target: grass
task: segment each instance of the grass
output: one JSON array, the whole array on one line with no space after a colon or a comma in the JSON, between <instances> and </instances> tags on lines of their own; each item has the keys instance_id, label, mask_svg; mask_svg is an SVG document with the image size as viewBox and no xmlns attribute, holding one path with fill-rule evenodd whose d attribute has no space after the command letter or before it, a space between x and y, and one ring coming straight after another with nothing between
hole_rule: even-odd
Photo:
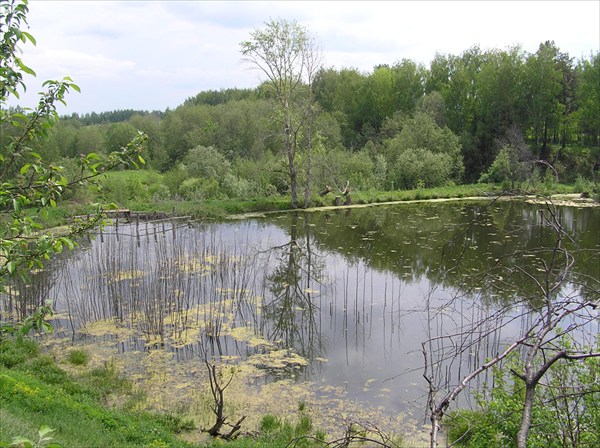
<instances>
[{"instance_id":1,"label":"grass","mask_svg":"<svg viewBox=\"0 0 600 448\"><path fill-rule=\"evenodd\" d=\"M0 442L8 443L16 436L37 440L37 430L44 424L56 430L52 433L53 441L65 447L163 447L187 447L194 446L177 438L177 433L189 426L173 416L130 412L116 408L112 409L104 405L104 399L109 393L127 393L127 381L119 377L108 365L100 369L93 370L81 381L74 380L49 357L40 353L35 344L27 340L5 340L0 343L0 434Z\"/></svg>"},{"instance_id":2,"label":"grass","mask_svg":"<svg viewBox=\"0 0 600 448\"><path fill-rule=\"evenodd\" d=\"M35 341L20 338L0 340L0 446L11 446L11 440L16 437L23 437L35 441L39 439L38 430L45 425L54 430L51 434L52 442L64 447L102 448L107 447L147 447L151 448L212 446L223 447L223 441L208 438L200 445L189 442L183 439L200 431L194 425L193 421L174 414L160 414L128 410L127 403L135 393L130 382L119 374L116 368L110 363L105 363L102 367L90 368L73 377L55 363L53 358L43 353ZM300 439L296 444L305 448L322 447L326 436L323 432L314 430L310 416L302 412L295 422L274 415L265 415L262 419L259 433L238 438L226 444L233 448L274 447L287 447L292 440ZM67 361L79 365L85 365L89 356L87 352L80 350L71 350L67 356ZM119 406L108 406L111 397L119 397L118 401L126 404Z\"/></svg>"}]
</instances>

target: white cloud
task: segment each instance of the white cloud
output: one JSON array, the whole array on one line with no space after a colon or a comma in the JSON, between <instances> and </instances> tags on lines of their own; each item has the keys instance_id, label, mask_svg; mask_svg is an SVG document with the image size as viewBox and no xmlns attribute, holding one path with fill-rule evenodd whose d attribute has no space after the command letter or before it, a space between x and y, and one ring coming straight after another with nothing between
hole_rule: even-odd
<instances>
[{"instance_id":1,"label":"white cloud","mask_svg":"<svg viewBox=\"0 0 600 448\"><path fill-rule=\"evenodd\" d=\"M104 55L98 54L93 55L73 50L48 50L37 55L36 59L36 63L42 65L50 73L55 73L55 77L59 77L63 74L68 72L71 77L87 79L110 80L115 80L121 78L124 74L131 73L135 68L136 64L130 60L121 60L110 58Z\"/></svg>"},{"instance_id":2,"label":"white cloud","mask_svg":"<svg viewBox=\"0 0 600 448\"><path fill-rule=\"evenodd\" d=\"M437 53L459 54L475 45L483 49L506 48L519 43L525 51L535 52L540 42L553 39L560 49L578 58L600 50L599 2L583 1L518 1L465 1L326 1L314 2L292 1L265 2L251 1L51 1L32 0L29 5L30 31L38 41L37 48L25 48L23 59L38 73L38 86L44 80L71 76L82 88L82 94L69 97L66 112L86 112L128 108L145 109L173 108L202 90L236 87L252 87L260 83L260 76L241 61L238 44L271 18L295 19L315 34L322 47L324 66L353 67L368 73L377 64L392 64L405 58L427 65ZM26 95L23 99L33 105L36 98Z\"/></svg>"}]
</instances>

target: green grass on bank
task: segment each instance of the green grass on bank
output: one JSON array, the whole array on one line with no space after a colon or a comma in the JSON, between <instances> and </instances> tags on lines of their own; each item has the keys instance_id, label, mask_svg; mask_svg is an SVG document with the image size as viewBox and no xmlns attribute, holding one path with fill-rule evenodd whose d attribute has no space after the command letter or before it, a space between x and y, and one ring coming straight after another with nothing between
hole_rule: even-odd
<instances>
[{"instance_id":1,"label":"green grass on bank","mask_svg":"<svg viewBox=\"0 0 600 448\"><path fill-rule=\"evenodd\" d=\"M128 395L128 382L119 376L109 364L101 368L90 369L78 380L73 379L48 356L41 353L35 341L26 340L7 340L0 342L0 444L10 444L14 437L25 437L33 441L38 440L37 431L44 424L56 430L51 434L53 441L64 447L189 447L194 446L177 438L177 434L188 429L190 424L175 416L131 412L124 408L111 408L104 405L111 394Z\"/></svg>"},{"instance_id":2,"label":"green grass on bank","mask_svg":"<svg viewBox=\"0 0 600 448\"><path fill-rule=\"evenodd\" d=\"M36 443L38 439L38 430L45 425L54 430L49 436L61 447L88 448L126 448L145 447L149 448L224 447L225 441L200 435L201 429L195 427L192 420L173 414L159 414L131 410L139 407L139 391L134 391L131 382L121 376L109 361L101 367L85 368L88 358L85 351L72 349L66 358L70 364L79 366L77 375L68 374L49 356L44 354L36 342L29 339L5 339L0 341L0 447L9 447L15 437L24 437ZM283 417L268 415L262 416L259 432L247 433L225 445L235 448L266 447L283 448L290 445L291 441L298 440L296 445L304 448L323 447L326 434L313 428L311 417L301 410L293 420ZM49 446L47 442L31 447L38 448ZM189 440L202 440L202 444L189 442Z\"/></svg>"},{"instance_id":3,"label":"green grass on bank","mask_svg":"<svg viewBox=\"0 0 600 448\"><path fill-rule=\"evenodd\" d=\"M115 207L138 211L161 212L178 216L190 216L195 219L206 220L220 220L232 215L261 212L290 210L290 196L274 196L257 198L200 200L190 201L175 199L169 194L162 174L152 170L138 170L136 171L118 171L108 173L100 179L101 188L83 187L72 193L56 207L48 211L48 216L45 222L47 227L54 227L65 223L69 217L94 211L94 204L101 203L105 204L114 203ZM493 196L502 192L502 186L491 184L468 184L422 189L387 191L373 191L351 190L351 204L368 204L388 202L481 196ZM582 185L548 184L540 183L534 187L534 192L542 194L568 193L581 192ZM316 192L311 195L309 206L313 207L332 206L336 196L333 192L321 198ZM303 206L303 193L299 192L299 205Z\"/></svg>"}]
</instances>

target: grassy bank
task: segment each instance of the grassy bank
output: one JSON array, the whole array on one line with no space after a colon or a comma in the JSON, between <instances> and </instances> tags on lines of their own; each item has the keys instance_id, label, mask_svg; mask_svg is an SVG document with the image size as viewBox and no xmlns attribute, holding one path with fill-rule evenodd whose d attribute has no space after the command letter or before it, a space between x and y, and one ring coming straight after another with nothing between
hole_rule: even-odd
<instances>
[{"instance_id":1,"label":"grassy bank","mask_svg":"<svg viewBox=\"0 0 600 448\"><path fill-rule=\"evenodd\" d=\"M109 361L101 367L86 367L87 357L85 352L73 349L66 358L71 368L65 368L51 357L43 353L36 342L26 339L8 339L0 342L0 447L10 447L14 437L23 437L37 443L39 437L38 429L45 425L55 430L49 436L62 447L100 448L111 447L174 447L223 446L223 441L212 439L195 426L193 420L178 415L133 411L140 399L140 392L132 389L132 383L121 375ZM228 443L229 447L286 447L293 439L307 437L301 442L302 447L323 446L321 442L327 435L314 429L309 415L301 413L293 421L272 415L262 416L259 432L248 434ZM31 445L36 448L47 447L47 443Z\"/></svg>"},{"instance_id":2,"label":"grassy bank","mask_svg":"<svg viewBox=\"0 0 600 448\"><path fill-rule=\"evenodd\" d=\"M37 430L44 424L56 430L52 433L53 441L65 447L163 447L189 447L194 446L179 439L177 435L190 429L190 424L175 416L133 412L128 410L127 398L123 406L113 407L105 405L117 396L126 398L131 391L127 382L108 364L100 368L85 370L78 379L69 375L48 356L41 353L37 344L32 340L3 340L0 347L0 442L7 444L15 437L24 437L37 442Z\"/></svg>"},{"instance_id":3,"label":"grassy bank","mask_svg":"<svg viewBox=\"0 0 600 448\"><path fill-rule=\"evenodd\" d=\"M94 210L93 203L113 203L114 207L138 211L163 212L179 216L190 216L196 219L209 220L224 219L228 216L249 213L290 210L290 196L276 196L253 198L182 200L169 195L162 174L149 170L109 172L101 180L101 188L81 188L65 201L50 211L46 223L49 228L62 224L71 216L87 213ZM356 190L351 192L351 204L362 204L447 198L458 198L495 195L502 192L502 186L491 184L471 184L422 189L387 191L366 191ZM560 184L549 185L539 184L536 192L545 194L578 192L577 186ZM332 206L336 195L332 193L322 197L316 193L311 196L310 207ZM300 203L303 204L303 197L299 197Z\"/></svg>"}]
</instances>

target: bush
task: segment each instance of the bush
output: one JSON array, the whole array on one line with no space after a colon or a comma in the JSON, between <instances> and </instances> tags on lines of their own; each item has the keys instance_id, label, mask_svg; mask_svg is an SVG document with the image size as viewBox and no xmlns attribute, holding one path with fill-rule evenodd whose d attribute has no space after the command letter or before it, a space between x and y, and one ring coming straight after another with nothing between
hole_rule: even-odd
<instances>
[{"instance_id":1,"label":"bush","mask_svg":"<svg viewBox=\"0 0 600 448\"><path fill-rule=\"evenodd\" d=\"M193 201L199 201L209 199L215 199L220 197L220 188L217 179L190 178L183 181L179 187L178 192L180 196L186 200Z\"/></svg>"},{"instance_id":2,"label":"bush","mask_svg":"<svg viewBox=\"0 0 600 448\"><path fill-rule=\"evenodd\" d=\"M413 189L419 187L429 188L443 185L449 181L452 167L452 162L451 157L447 154L435 154L427 149L407 149L398 157L392 174L395 187L402 189Z\"/></svg>"},{"instance_id":3,"label":"bush","mask_svg":"<svg viewBox=\"0 0 600 448\"><path fill-rule=\"evenodd\" d=\"M36 342L30 339L24 338L20 338L15 340L9 339L0 342L0 365L3 365L9 369L24 363L27 360L36 357L39 353L39 348Z\"/></svg>"},{"instance_id":4,"label":"bush","mask_svg":"<svg viewBox=\"0 0 600 448\"><path fill-rule=\"evenodd\" d=\"M227 173L231 173L231 165L224 155L215 148L211 146L197 146L190 150L183 160L183 164L189 176L194 177L206 178L223 179Z\"/></svg>"},{"instance_id":5,"label":"bush","mask_svg":"<svg viewBox=\"0 0 600 448\"><path fill-rule=\"evenodd\" d=\"M151 196L152 201L157 202L169 200L171 197L171 193L169 188L165 184L160 183L149 188L149 192Z\"/></svg>"},{"instance_id":6,"label":"bush","mask_svg":"<svg viewBox=\"0 0 600 448\"><path fill-rule=\"evenodd\" d=\"M165 186L168 188L172 197L176 196L182 183L189 177L185 169L180 165L179 165L166 172L164 175L163 181Z\"/></svg>"},{"instance_id":7,"label":"bush","mask_svg":"<svg viewBox=\"0 0 600 448\"><path fill-rule=\"evenodd\" d=\"M593 181L587 179L580 175L578 175L576 179L574 188L576 193L580 193L587 196L593 196L595 189L595 185Z\"/></svg>"},{"instance_id":8,"label":"bush","mask_svg":"<svg viewBox=\"0 0 600 448\"><path fill-rule=\"evenodd\" d=\"M600 359L590 358L582 362L570 361L556 364L546 374L544 381L545 385L537 387L531 427L528 435L527 446L534 448L544 448L564 445L565 441L570 442L568 446L600 446L600 434L597 430L600 420L600 403L595 397L600 391L597 382L597 377L600 372ZM502 446L515 446L516 435L520 427L524 396L524 387L521 381L505 372L509 369L497 367L494 371L493 385L486 398L482 395L477 397L478 410L458 410L448 414L444 421L449 440L454 446L477 447ZM563 395L562 391L574 392ZM561 399L556 400L557 394Z\"/></svg>"},{"instance_id":9,"label":"bush","mask_svg":"<svg viewBox=\"0 0 600 448\"><path fill-rule=\"evenodd\" d=\"M67 358L68 362L74 365L84 365L88 363L89 359L89 355L87 351L78 349L74 349L69 352Z\"/></svg>"},{"instance_id":10,"label":"bush","mask_svg":"<svg viewBox=\"0 0 600 448\"><path fill-rule=\"evenodd\" d=\"M271 414L267 414L262 417L260 424L260 431L267 433L273 432L277 430L281 427L281 420L277 417Z\"/></svg>"}]
</instances>

